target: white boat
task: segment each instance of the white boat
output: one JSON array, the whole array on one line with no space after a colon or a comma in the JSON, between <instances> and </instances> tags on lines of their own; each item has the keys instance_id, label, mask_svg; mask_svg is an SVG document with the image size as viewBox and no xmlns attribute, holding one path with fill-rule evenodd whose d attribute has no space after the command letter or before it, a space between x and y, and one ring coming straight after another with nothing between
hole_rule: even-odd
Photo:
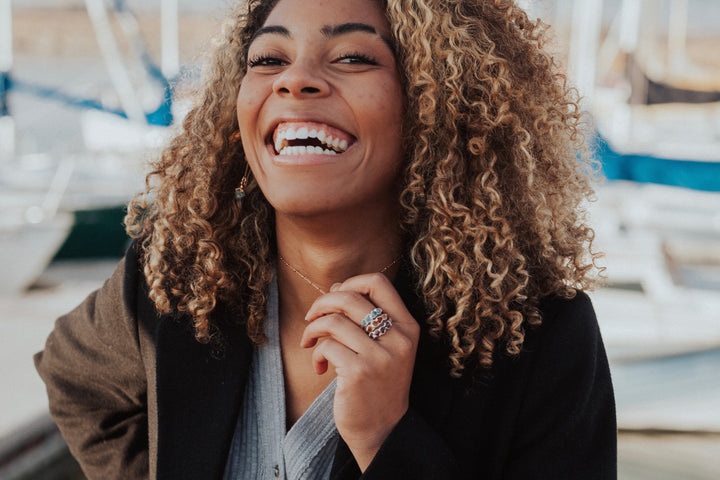
<instances>
[{"instance_id":1,"label":"white boat","mask_svg":"<svg viewBox=\"0 0 720 480\"><path fill-rule=\"evenodd\" d=\"M110 87L102 98L82 98L48 85L34 84L13 75L12 14L9 0L0 0L0 155L0 260L7 268L0 282L0 295L17 295L33 283L64 243L73 225L74 213L111 209L119 211L135 193L144 189L145 163L152 153L164 143L168 134L167 124L176 113L167 97L168 79L176 76L179 72L177 5L176 0L163 0L161 9L162 67L157 69L152 63L135 18L123 2L114 2L111 11L103 0L84 0L85 9L95 32L95 41L101 52ZM18 130L8 98L16 90L88 110L76 113L84 149L73 145L69 151L25 155L15 144L16 138L25 134ZM122 212L114 222L114 231L122 235ZM71 85L77 77L71 70L67 80ZM44 134L57 135L54 129ZM98 244L104 239L90 239Z\"/></svg>"},{"instance_id":2,"label":"white boat","mask_svg":"<svg viewBox=\"0 0 720 480\"><path fill-rule=\"evenodd\" d=\"M596 248L604 253L608 285L592 295L611 365L618 413L618 426L622 431L720 432L720 418L717 407L720 396L720 157L720 102L650 104L648 93L651 82L688 89L720 90L720 63L702 70L685 52L689 20L699 16L688 8L706 8L720 14L717 2L630 0L553 0L556 18L563 15L563 6L570 8L568 69L594 119L600 138L596 153L609 180L597 189L597 201L587 206L596 232Z\"/></svg>"},{"instance_id":3,"label":"white boat","mask_svg":"<svg viewBox=\"0 0 720 480\"><path fill-rule=\"evenodd\" d=\"M604 253L608 286L595 293L593 298L611 359L615 361L637 360L702 350L720 346L720 193L695 191L681 188L629 182L612 182L599 188L598 201L591 205L591 215L596 231L596 248Z\"/></svg>"},{"instance_id":4,"label":"white boat","mask_svg":"<svg viewBox=\"0 0 720 480\"><path fill-rule=\"evenodd\" d=\"M58 212L47 218L33 217L35 210L14 211L2 209L0 213L0 261L3 266L3 272L0 276L0 296L14 296L20 294L31 285L44 270L57 251L61 247L72 227L74 218L70 213ZM27 219L29 213L31 218Z\"/></svg>"}]
</instances>

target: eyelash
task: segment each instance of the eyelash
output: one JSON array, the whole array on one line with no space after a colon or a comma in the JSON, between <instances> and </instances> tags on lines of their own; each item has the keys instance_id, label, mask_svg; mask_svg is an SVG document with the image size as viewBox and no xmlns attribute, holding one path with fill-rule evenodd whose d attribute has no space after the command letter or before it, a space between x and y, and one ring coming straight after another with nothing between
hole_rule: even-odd
<instances>
[{"instance_id":1,"label":"eyelash","mask_svg":"<svg viewBox=\"0 0 720 480\"><path fill-rule=\"evenodd\" d=\"M365 54L359 53L349 53L340 56L337 61L340 61L350 59L358 59L361 61L358 63L362 63L370 65L377 65L378 63L376 59L372 57Z\"/></svg>"},{"instance_id":2,"label":"eyelash","mask_svg":"<svg viewBox=\"0 0 720 480\"><path fill-rule=\"evenodd\" d=\"M265 55L259 55L252 58L248 61L248 66L252 68L258 66L272 66L266 62L272 61L278 63L273 63L273 66L283 61L273 56Z\"/></svg>"},{"instance_id":3,"label":"eyelash","mask_svg":"<svg viewBox=\"0 0 720 480\"><path fill-rule=\"evenodd\" d=\"M265 55L259 55L252 58L248 61L248 66L251 68L259 66L276 66L283 62L276 57ZM336 61L341 63L343 60L358 59L360 62L348 62L354 64L359 63L371 65L377 65L378 63L376 59L370 56L360 53L348 53L340 56ZM267 62L274 62L271 64Z\"/></svg>"}]
</instances>

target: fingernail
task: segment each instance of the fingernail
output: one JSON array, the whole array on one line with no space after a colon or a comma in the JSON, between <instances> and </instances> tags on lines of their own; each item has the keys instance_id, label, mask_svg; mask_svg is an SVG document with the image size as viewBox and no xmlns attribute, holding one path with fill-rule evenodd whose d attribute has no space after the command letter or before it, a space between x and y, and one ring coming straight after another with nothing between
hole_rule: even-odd
<instances>
[{"instance_id":1,"label":"fingernail","mask_svg":"<svg viewBox=\"0 0 720 480\"><path fill-rule=\"evenodd\" d=\"M342 284L340 283L335 283L330 287L330 291L333 292L337 290L341 287Z\"/></svg>"}]
</instances>

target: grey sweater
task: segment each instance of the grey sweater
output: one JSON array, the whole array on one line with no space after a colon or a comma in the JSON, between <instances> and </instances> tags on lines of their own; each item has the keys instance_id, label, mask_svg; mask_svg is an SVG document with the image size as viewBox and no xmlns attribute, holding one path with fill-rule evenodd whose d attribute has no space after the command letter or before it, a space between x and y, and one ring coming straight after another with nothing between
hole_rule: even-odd
<instances>
[{"instance_id":1,"label":"grey sweater","mask_svg":"<svg viewBox=\"0 0 720 480\"><path fill-rule=\"evenodd\" d=\"M310 479L328 479L332 465L339 435L336 428L333 415L333 401L335 389L335 380L320 394L290 430L286 432L285 396L279 330L278 299L277 283L273 280L270 287L266 328L267 343L255 349L250 374L246 388L242 411L239 417L225 471L225 480L268 479L278 478L291 480Z\"/></svg>"}]
</instances>

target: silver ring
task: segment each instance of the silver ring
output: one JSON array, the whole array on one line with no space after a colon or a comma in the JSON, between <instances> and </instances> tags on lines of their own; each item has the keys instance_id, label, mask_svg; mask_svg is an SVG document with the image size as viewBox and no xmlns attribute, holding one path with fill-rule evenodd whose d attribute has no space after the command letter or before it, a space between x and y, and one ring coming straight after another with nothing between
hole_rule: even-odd
<instances>
[{"instance_id":1,"label":"silver ring","mask_svg":"<svg viewBox=\"0 0 720 480\"><path fill-rule=\"evenodd\" d=\"M386 334L392 326L392 322L389 318L378 327L369 332L368 335L370 338L375 340L382 336Z\"/></svg>"},{"instance_id":2,"label":"silver ring","mask_svg":"<svg viewBox=\"0 0 720 480\"><path fill-rule=\"evenodd\" d=\"M366 333L369 333L379 327L389 319L386 313L382 313L364 327L363 328Z\"/></svg>"},{"instance_id":3,"label":"silver ring","mask_svg":"<svg viewBox=\"0 0 720 480\"><path fill-rule=\"evenodd\" d=\"M375 308L365 317L361 323L361 326L367 335L372 339L377 339L382 336L385 335L392 326L392 321L388 315L380 308Z\"/></svg>"},{"instance_id":4,"label":"silver ring","mask_svg":"<svg viewBox=\"0 0 720 480\"><path fill-rule=\"evenodd\" d=\"M378 307L374 309L367 315L366 316L361 323L361 325L363 328L365 327L383 313L382 309Z\"/></svg>"}]
</instances>

